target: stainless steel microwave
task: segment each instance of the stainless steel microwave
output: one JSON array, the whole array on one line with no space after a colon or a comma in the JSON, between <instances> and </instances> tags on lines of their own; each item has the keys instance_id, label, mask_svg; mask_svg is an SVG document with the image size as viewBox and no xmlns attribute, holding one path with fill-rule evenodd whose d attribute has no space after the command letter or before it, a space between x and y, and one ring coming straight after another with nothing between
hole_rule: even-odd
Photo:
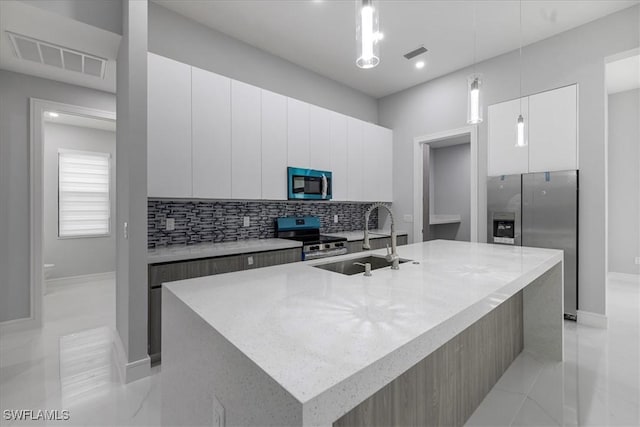
<instances>
[{"instance_id":1,"label":"stainless steel microwave","mask_svg":"<svg viewBox=\"0 0 640 427\"><path fill-rule=\"evenodd\" d=\"M332 196L332 173L328 171L323 171L310 169L291 167L287 167L288 187L288 200L331 200Z\"/></svg>"}]
</instances>

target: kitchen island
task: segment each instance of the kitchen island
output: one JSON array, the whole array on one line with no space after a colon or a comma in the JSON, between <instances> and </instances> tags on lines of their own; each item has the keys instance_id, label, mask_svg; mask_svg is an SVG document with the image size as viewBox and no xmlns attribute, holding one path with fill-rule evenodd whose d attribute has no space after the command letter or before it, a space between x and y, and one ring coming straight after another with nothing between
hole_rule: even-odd
<instances>
[{"instance_id":1,"label":"kitchen island","mask_svg":"<svg viewBox=\"0 0 640 427\"><path fill-rule=\"evenodd\" d=\"M371 278L361 274L349 276L313 267L318 264L360 258L363 253L169 283L163 289L163 317L162 420L164 425L328 425L463 424L518 353L524 349L541 358L561 361L563 356L562 251L447 241L432 241L399 247L399 256L412 261L401 264L399 271L386 268L373 271ZM384 255L384 249L369 253Z\"/></svg>"}]
</instances>

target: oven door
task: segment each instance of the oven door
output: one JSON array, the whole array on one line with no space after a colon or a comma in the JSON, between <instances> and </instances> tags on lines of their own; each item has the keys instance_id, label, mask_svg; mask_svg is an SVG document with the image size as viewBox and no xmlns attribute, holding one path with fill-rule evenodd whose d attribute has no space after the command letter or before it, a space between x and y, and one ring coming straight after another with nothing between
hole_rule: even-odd
<instances>
[{"instance_id":1,"label":"oven door","mask_svg":"<svg viewBox=\"0 0 640 427\"><path fill-rule=\"evenodd\" d=\"M332 179L331 172L300 168L288 167L288 200L295 200L305 199L316 200L329 200L332 198L331 189Z\"/></svg>"}]
</instances>

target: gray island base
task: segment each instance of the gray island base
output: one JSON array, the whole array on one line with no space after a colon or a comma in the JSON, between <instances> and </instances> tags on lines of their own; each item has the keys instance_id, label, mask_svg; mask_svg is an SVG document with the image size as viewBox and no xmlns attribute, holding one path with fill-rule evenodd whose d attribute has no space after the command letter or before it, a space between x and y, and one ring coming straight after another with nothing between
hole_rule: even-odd
<instances>
[{"instance_id":1,"label":"gray island base","mask_svg":"<svg viewBox=\"0 0 640 427\"><path fill-rule=\"evenodd\" d=\"M163 289L162 425L247 426L328 426L463 425L520 351L526 350L539 359L561 361L563 357L562 251L447 241L432 241L399 247L400 257L414 261L401 264L400 270L382 269L373 271L372 277L348 276L312 267L317 264L360 257L362 253L170 283Z\"/></svg>"}]
</instances>

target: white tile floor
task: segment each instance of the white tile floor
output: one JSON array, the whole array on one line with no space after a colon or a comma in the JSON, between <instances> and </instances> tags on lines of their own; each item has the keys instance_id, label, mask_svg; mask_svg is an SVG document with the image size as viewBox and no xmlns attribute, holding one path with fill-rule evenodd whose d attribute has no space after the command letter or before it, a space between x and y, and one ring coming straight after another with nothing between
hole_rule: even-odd
<instances>
[{"instance_id":1,"label":"white tile floor","mask_svg":"<svg viewBox=\"0 0 640 427\"><path fill-rule=\"evenodd\" d=\"M115 297L114 282L104 281L54 292L45 296L45 327L41 330L4 335L0 337L0 410L11 409L66 409L70 411L70 420L49 423L8 421L0 414L0 425L90 425L123 426L160 425L161 370L154 367L152 376L127 385L120 385L110 355L110 330L114 327ZM520 355L467 422L468 426L550 426L567 425L604 426L640 426L640 276L618 276L610 278L608 290L609 328L605 330L582 326L572 322L565 322L565 363L544 363L527 354Z\"/></svg>"}]
</instances>

